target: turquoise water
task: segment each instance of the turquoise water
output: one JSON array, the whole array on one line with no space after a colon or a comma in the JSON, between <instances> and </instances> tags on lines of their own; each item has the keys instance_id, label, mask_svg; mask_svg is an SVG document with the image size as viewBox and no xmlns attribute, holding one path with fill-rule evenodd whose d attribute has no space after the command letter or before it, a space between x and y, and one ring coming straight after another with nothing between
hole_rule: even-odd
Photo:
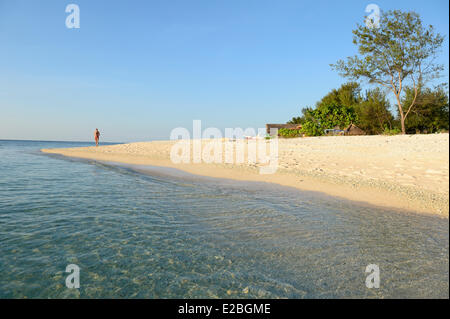
<instances>
[{"instance_id":1,"label":"turquoise water","mask_svg":"<svg viewBox=\"0 0 450 319\"><path fill-rule=\"evenodd\" d=\"M271 185L214 180L160 170L121 166L87 161L66 159L39 153L40 148L86 146L82 143L0 141L0 298L361 298L414 298L449 297L449 220L380 208ZM65 287L66 266L73 263L80 267L80 289L69 289ZM365 267L376 263L380 268L380 289L367 289Z\"/></svg>"}]
</instances>

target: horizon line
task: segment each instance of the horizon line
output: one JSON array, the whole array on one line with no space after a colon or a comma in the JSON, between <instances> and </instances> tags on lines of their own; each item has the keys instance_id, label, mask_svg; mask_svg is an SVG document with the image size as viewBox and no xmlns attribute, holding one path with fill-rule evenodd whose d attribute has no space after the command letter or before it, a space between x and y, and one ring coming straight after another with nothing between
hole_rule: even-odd
<instances>
[{"instance_id":1,"label":"horizon line","mask_svg":"<svg viewBox=\"0 0 450 319\"><path fill-rule=\"evenodd\" d=\"M95 144L95 142L93 141L85 141L65 140L49 140L29 139L8 139L0 138L0 141L19 141L38 142L54 142L73 143L91 143ZM114 144L118 144L133 143L131 142L104 142L103 143Z\"/></svg>"}]
</instances>

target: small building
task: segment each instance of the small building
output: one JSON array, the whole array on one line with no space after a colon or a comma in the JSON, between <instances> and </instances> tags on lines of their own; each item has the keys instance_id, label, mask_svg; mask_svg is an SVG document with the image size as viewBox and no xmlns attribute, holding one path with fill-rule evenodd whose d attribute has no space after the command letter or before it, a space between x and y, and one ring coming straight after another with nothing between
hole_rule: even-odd
<instances>
[{"instance_id":1,"label":"small building","mask_svg":"<svg viewBox=\"0 0 450 319\"><path fill-rule=\"evenodd\" d=\"M351 136L366 135L364 131L352 123L344 130L346 136Z\"/></svg>"}]
</instances>

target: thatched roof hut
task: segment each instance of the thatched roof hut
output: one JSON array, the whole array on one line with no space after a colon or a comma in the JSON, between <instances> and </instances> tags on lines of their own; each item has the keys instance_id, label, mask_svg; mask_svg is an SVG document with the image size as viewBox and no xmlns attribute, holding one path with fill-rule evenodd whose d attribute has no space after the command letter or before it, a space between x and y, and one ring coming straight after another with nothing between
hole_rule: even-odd
<instances>
[{"instance_id":1,"label":"thatched roof hut","mask_svg":"<svg viewBox=\"0 0 450 319\"><path fill-rule=\"evenodd\" d=\"M361 135L365 135L365 132L361 129L352 123L345 129L345 135L354 135L352 136Z\"/></svg>"}]
</instances>

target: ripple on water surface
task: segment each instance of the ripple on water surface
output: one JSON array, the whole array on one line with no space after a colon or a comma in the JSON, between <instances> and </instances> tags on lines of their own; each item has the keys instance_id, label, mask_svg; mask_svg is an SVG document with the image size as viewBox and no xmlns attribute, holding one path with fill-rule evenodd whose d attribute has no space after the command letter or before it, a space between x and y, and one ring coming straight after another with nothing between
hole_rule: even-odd
<instances>
[{"instance_id":1,"label":"ripple on water surface","mask_svg":"<svg viewBox=\"0 0 450 319\"><path fill-rule=\"evenodd\" d=\"M104 297L133 298L339 298L370 297L379 298L448 297L448 220L379 208L270 185L171 176L163 172L143 174L140 170L88 161L71 160L39 154L39 148L85 146L80 143L22 142L0 141L0 166L2 170L0 181L0 298L77 298ZM76 263L81 269L81 287L77 290L65 288L66 265ZM367 264L378 264L381 272L381 289L367 289L365 285Z\"/></svg>"}]
</instances>

